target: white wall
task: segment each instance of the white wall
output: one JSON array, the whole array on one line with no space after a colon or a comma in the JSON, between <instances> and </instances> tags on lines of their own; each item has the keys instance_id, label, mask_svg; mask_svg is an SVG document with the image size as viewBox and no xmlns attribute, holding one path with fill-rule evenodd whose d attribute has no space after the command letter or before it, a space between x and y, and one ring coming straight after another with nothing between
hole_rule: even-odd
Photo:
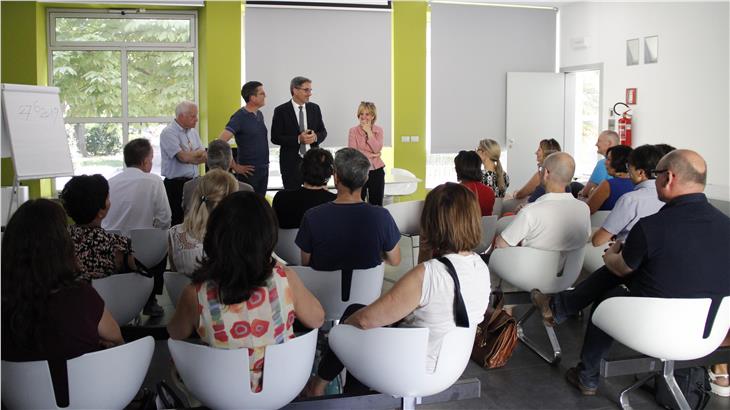
<instances>
[{"instance_id":1,"label":"white wall","mask_svg":"<svg viewBox=\"0 0 730 410\"><path fill-rule=\"evenodd\" d=\"M708 163L708 196L726 201L730 199L730 129L729 78L730 74L729 53L729 3L725 1L704 3L574 3L560 7L560 67L566 67L604 63L603 80L603 105L606 110L618 101L625 101L625 88L637 88L638 104L633 107L634 120L633 145L664 142L679 148L688 148L698 151ZM655 64L643 64L643 37L659 35L658 48L659 62ZM627 66L625 54L626 40L640 37L642 55L639 66ZM571 39L587 37L590 45L584 49L571 49Z\"/></svg>"}]
</instances>

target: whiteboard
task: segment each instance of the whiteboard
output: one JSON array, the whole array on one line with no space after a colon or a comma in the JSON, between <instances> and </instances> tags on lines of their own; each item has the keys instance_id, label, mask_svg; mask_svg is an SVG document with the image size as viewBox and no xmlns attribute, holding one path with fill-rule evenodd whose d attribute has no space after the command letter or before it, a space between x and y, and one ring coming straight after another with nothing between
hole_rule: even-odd
<instances>
[{"instance_id":1,"label":"whiteboard","mask_svg":"<svg viewBox=\"0 0 730 410\"><path fill-rule=\"evenodd\" d=\"M7 84L2 84L2 132L3 146L10 149L17 179L22 180L73 175L73 166L65 130L59 96L59 88L53 87Z\"/></svg>"}]
</instances>

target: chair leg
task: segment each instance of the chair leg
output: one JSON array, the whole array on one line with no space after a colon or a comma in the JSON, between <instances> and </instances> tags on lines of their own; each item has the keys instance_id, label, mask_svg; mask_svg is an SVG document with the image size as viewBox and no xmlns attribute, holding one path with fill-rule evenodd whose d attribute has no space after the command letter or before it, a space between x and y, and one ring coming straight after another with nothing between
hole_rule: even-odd
<instances>
[{"instance_id":1,"label":"chair leg","mask_svg":"<svg viewBox=\"0 0 730 410\"><path fill-rule=\"evenodd\" d=\"M521 316L517 322L517 333L519 340L544 360L550 364L553 365L557 364L561 358L561 348L553 327L545 326L544 324L552 349L552 355L540 349L536 343L526 336L522 324L528 320L536 310L535 306L530 306L527 312Z\"/></svg>"},{"instance_id":2,"label":"chair leg","mask_svg":"<svg viewBox=\"0 0 730 410\"><path fill-rule=\"evenodd\" d=\"M631 406L629 402L629 398L628 393L643 385L650 379L654 377L654 373L650 373L629 386L622 390L619 396L619 403L622 409L627 410L631 409Z\"/></svg>"},{"instance_id":3,"label":"chair leg","mask_svg":"<svg viewBox=\"0 0 730 410\"><path fill-rule=\"evenodd\" d=\"M414 410L415 408L416 402L416 398L414 397L403 397L402 400L402 405L401 409L404 410Z\"/></svg>"},{"instance_id":4,"label":"chair leg","mask_svg":"<svg viewBox=\"0 0 730 410\"><path fill-rule=\"evenodd\" d=\"M409 236L410 241L411 243L412 263L412 267L415 267L418 263L418 252L417 252L419 248L414 247L414 241L413 236Z\"/></svg>"},{"instance_id":5,"label":"chair leg","mask_svg":"<svg viewBox=\"0 0 730 410\"><path fill-rule=\"evenodd\" d=\"M673 374L674 370L674 361L665 361L663 368L663 377L668 386L671 393L675 402L680 410L690 410L690 407L687 401L676 382Z\"/></svg>"}]
</instances>

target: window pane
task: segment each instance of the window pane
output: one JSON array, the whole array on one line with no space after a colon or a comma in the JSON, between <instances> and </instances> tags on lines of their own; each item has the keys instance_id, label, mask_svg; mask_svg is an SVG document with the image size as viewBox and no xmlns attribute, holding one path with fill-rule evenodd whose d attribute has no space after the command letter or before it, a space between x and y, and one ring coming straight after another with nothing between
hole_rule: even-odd
<instances>
[{"instance_id":1,"label":"window pane","mask_svg":"<svg viewBox=\"0 0 730 410\"><path fill-rule=\"evenodd\" d=\"M137 42L170 43L189 43L191 38L191 19L111 18L89 17L55 17L56 26L55 31L56 41L99 42Z\"/></svg>"},{"instance_id":2,"label":"window pane","mask_svg":"<svg viewBox=\"0 0 730 410\"><path fill-rule=\"evenodd\" d=\"M68 142L71 153L75 175L90 174L101 174L108 179L123 169L122 140L122 125L117 123L87 123L85 124L65 124ZM70 178L56 178L56 187L59 192Z\"/></svg>"},{"instance_id":3,"label":"window pane","mask_svg":"<svg viewBox=\"0 0 730 410\"><path fill-rule=\"evenodd\" d=\"M120 52L116 51L53 51L53 85L61 88L61 100L64 105L64 117L103 117L122 116Z\"/></svg>"},{"instance_id":4,"label":"window pane","mask_svg":"<svg viewBox=\"0 0 730 410\"><path fill-rule=\"evenodd\" d=\"M128 111L130 117L174 116L174 107L183 100L194 100L194 63L193 52L136 51L128 53Z\"/></svg>"},{"instance_id":5,"label":"window pane","mask_svg":"<svg viewBox=\"0 0 730 410\"><path fill-rule=\"evenodd\" d=\"M434 188L437 186L446 182L457 182L454 164L454 159L457 154L456 153L444 154L436 154L432 153L427 155L426 176L426 188Z\"/></svg>"},{"instance_id":6,"label":"window pane","mask_svg":"<svg viewBox=\"0 0 730 410\"><path fill-rule=\"evenodd\" d=\"M129 139L130 141L137 138L145 138L149 140L153 148L153 164L151 172L158 175L161 175L161 162L160 139L160 134L164 128L169 124L166 123L129 123Z\"/></svg>"}]
</instances>

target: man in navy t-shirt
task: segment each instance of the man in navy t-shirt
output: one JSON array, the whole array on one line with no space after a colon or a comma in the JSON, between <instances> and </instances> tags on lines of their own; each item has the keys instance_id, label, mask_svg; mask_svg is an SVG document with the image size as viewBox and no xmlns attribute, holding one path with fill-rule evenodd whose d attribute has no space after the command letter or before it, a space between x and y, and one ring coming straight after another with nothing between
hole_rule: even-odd
<instances>
[{"instance_id":1,"label":"man in navy t-shirt","mask_svg":"<svg viewBox=\"0 0 730 410\"><path fill-rule=\"evenodd\" d=\"M312 208L305 213L295 242L301 250L302 264L318 270L367 269L377 266L384 261L392 266L400 264L399 231L391 215L386 209L363 202L360 195L361 190L368 178L370 163L363 154L353 148L343 148L336 152L334 163L334 180L337 191L337 197L334 201Z\"/></svg>"},{"instance_id":2,"label":"man in navy t-shirt","mask_svg":"<svg viewBox=\"0 0 730 410\"><path fill-rule=\"evenodd\" d=\"M269 153L267 131L263 116L260 110L265 104L266 95L262 83L255 81L249 81L241 88L241 93L246 105L235 112L218 138L227 141L235 137L238 152L236 160L232 165L238 180L252 186L257 193L265 195L268 183Z\"/></svg>"}]
</instances>

